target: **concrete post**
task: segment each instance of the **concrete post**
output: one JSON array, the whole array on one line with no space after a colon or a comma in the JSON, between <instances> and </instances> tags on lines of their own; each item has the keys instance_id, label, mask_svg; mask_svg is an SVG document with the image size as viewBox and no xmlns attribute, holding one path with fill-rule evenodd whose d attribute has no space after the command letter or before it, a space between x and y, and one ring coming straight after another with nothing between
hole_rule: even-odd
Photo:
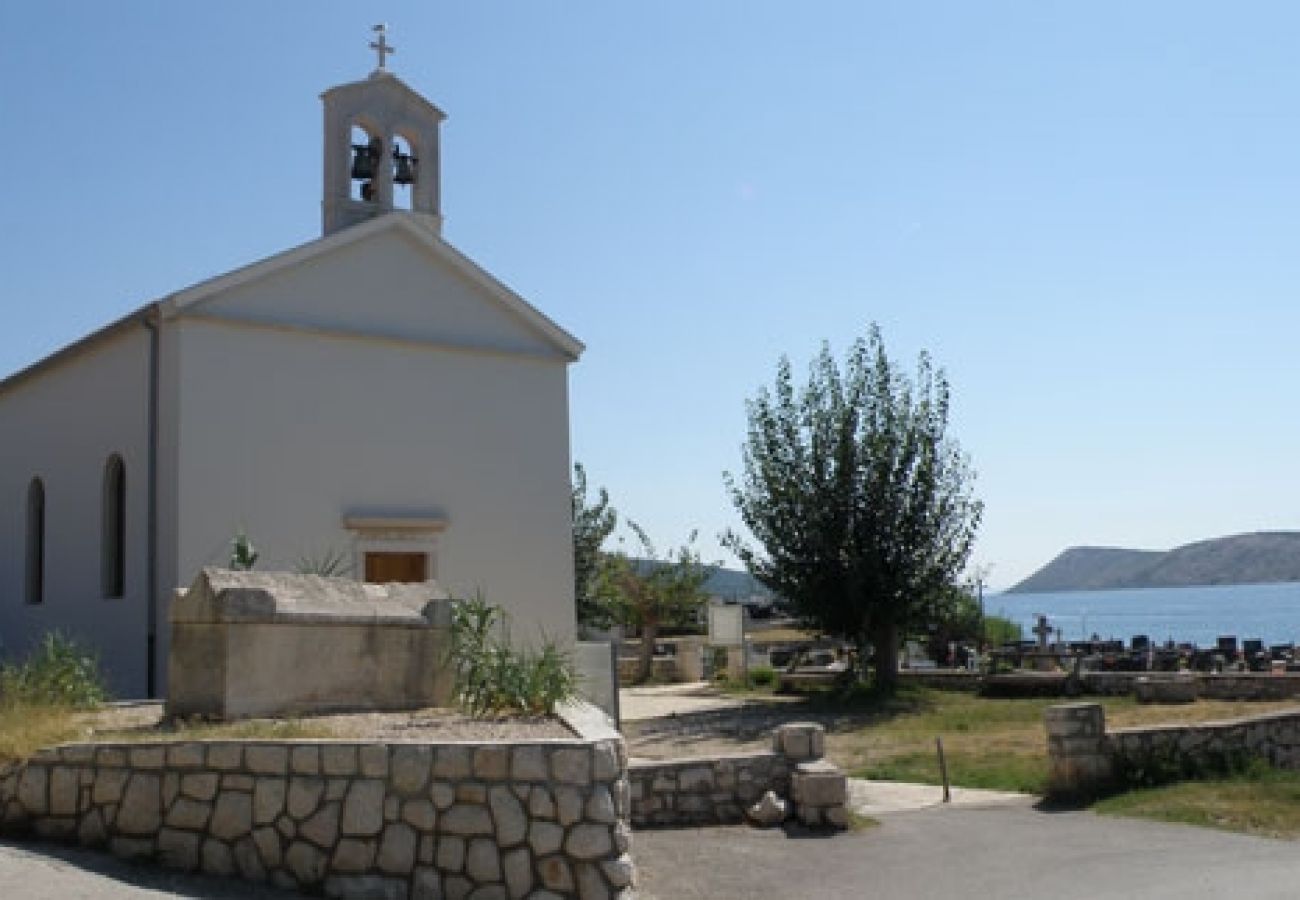
<instances>
[{"instance_id":1,"label":"concrete post","mask_svg":"<svg viewBox=\"0 0 1300 900\"><path fill-rule=\"evenodd\" d=\"M1049 758L1048 795L1060 797L1084 797L1097 794L1110 785L1113 775L1113 766L1105 730L1104 709L1099 703L1073 703L1051 706L1044 712Z\"/></svg>"}]
</instances>

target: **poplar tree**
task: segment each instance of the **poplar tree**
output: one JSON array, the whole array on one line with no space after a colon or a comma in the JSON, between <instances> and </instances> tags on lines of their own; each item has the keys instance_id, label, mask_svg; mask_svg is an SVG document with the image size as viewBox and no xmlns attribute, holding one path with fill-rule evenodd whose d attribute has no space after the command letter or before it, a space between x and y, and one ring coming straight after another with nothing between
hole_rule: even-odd
<instances>
[{"instance_id":1,"label":"poplar tree","mask_svg":"<svg viewBox=\"0 0 1300 900\"><path fill-rule=\"evenodd\" d=\"M748 436L742 449L742 476L724 475L732 500L761 551L732 532L724 540L762 584L789 600L808 623L857 643L860 663L872 656L877 684L887 690L896 685L900 639L907 630L925 625L966 566L984 506L972 494L974 474L958 443L947 435L950 391L946 378L923 352L911 378L888 358L878 327L873 325L867 337L854 342L841 368L827 343L813 362L807 383L796 388L788 358L781 358L774 385L747 402Z\"/></svg>"}]
</instances>

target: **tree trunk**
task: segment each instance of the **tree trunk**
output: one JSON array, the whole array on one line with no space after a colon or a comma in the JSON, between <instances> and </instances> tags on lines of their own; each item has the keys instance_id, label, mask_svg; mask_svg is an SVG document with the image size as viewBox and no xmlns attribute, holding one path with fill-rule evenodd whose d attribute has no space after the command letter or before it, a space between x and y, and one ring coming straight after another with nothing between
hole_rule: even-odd
<instances>
[{"instance_id":1,"label":"tree trunk","mask_svg":"<svg viewBox=\"0 0 1300 900\"><path fill-rule=\"evenodd\" d=\"M899 629L894 623L880 623L873 626L870 633L871 641L874 650L875 674L877 688L891 693L897 686L899 663Z\"/></svg>"},{"instance_id":2,"label":"tree trunk","mask_svg":"<svg viewBox=\"0 0 1300 900\"><path fill-rule=\"evenodd\" d=\"M658 622L649 622L642 625L640 629L641 635L641 644L638 659L637 675L635 681L639 684L644 684L651 680L654 651L658 630Z\"/></svg>"}]
</instances>

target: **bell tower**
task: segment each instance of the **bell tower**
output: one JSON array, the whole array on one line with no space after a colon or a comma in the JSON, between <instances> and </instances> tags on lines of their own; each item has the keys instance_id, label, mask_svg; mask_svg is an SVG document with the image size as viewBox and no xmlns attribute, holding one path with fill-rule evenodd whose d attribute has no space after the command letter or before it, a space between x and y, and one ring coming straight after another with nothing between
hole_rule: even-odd
<instances>
[{"instance_id":1,"label":"bell tower","mask_svg":"<svg viewBox=\"0 0 1300 900\"><path fill-rule=\"evenodd\" d=\"M439 126L446 115L386 69L387 56L397 51L387 41L387 26L376 25L376 40L369 45L377 54L378 65L365 80L336 86L322 94L324 109L323 233L327 235L397 209L406 209L427 217L434 230L441 231Z\"/></svg>"}]
</instances>

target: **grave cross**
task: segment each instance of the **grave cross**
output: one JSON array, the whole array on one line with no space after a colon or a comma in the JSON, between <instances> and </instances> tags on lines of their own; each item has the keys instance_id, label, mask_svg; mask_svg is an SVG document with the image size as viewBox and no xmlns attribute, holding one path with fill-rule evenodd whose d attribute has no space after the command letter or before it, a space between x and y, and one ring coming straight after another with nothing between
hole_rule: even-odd
<instances>
[{"instance_id":1,"label":"grave cross","mask_svg":"<svg viewBox=\"0 0 1300 900\"><path fill-rule=\"evenodd\" d=\"M1038 642L1040 649L1046 649L1048 645L1048 638L1051 636L1053 629L1048 623L1046 616L1040 614L1037 618L1038 620L1037 625L1031 630L1038 638Z\"/></svg>"},{"instance_id":2,"label":"grave cross","mask_svg":"<svg viewBox=\"0 0 1300 900\"><path fill-rule=\"evenodd\" d=\"M386 42L387 25L382 23L374 26L372 30L378 35L377 41L373 41L368 46L377 52L378 62L377 70L381 71L385 70L386 62L386 56L396 52L396 48Z\"/></svg>"}]
</instances>

